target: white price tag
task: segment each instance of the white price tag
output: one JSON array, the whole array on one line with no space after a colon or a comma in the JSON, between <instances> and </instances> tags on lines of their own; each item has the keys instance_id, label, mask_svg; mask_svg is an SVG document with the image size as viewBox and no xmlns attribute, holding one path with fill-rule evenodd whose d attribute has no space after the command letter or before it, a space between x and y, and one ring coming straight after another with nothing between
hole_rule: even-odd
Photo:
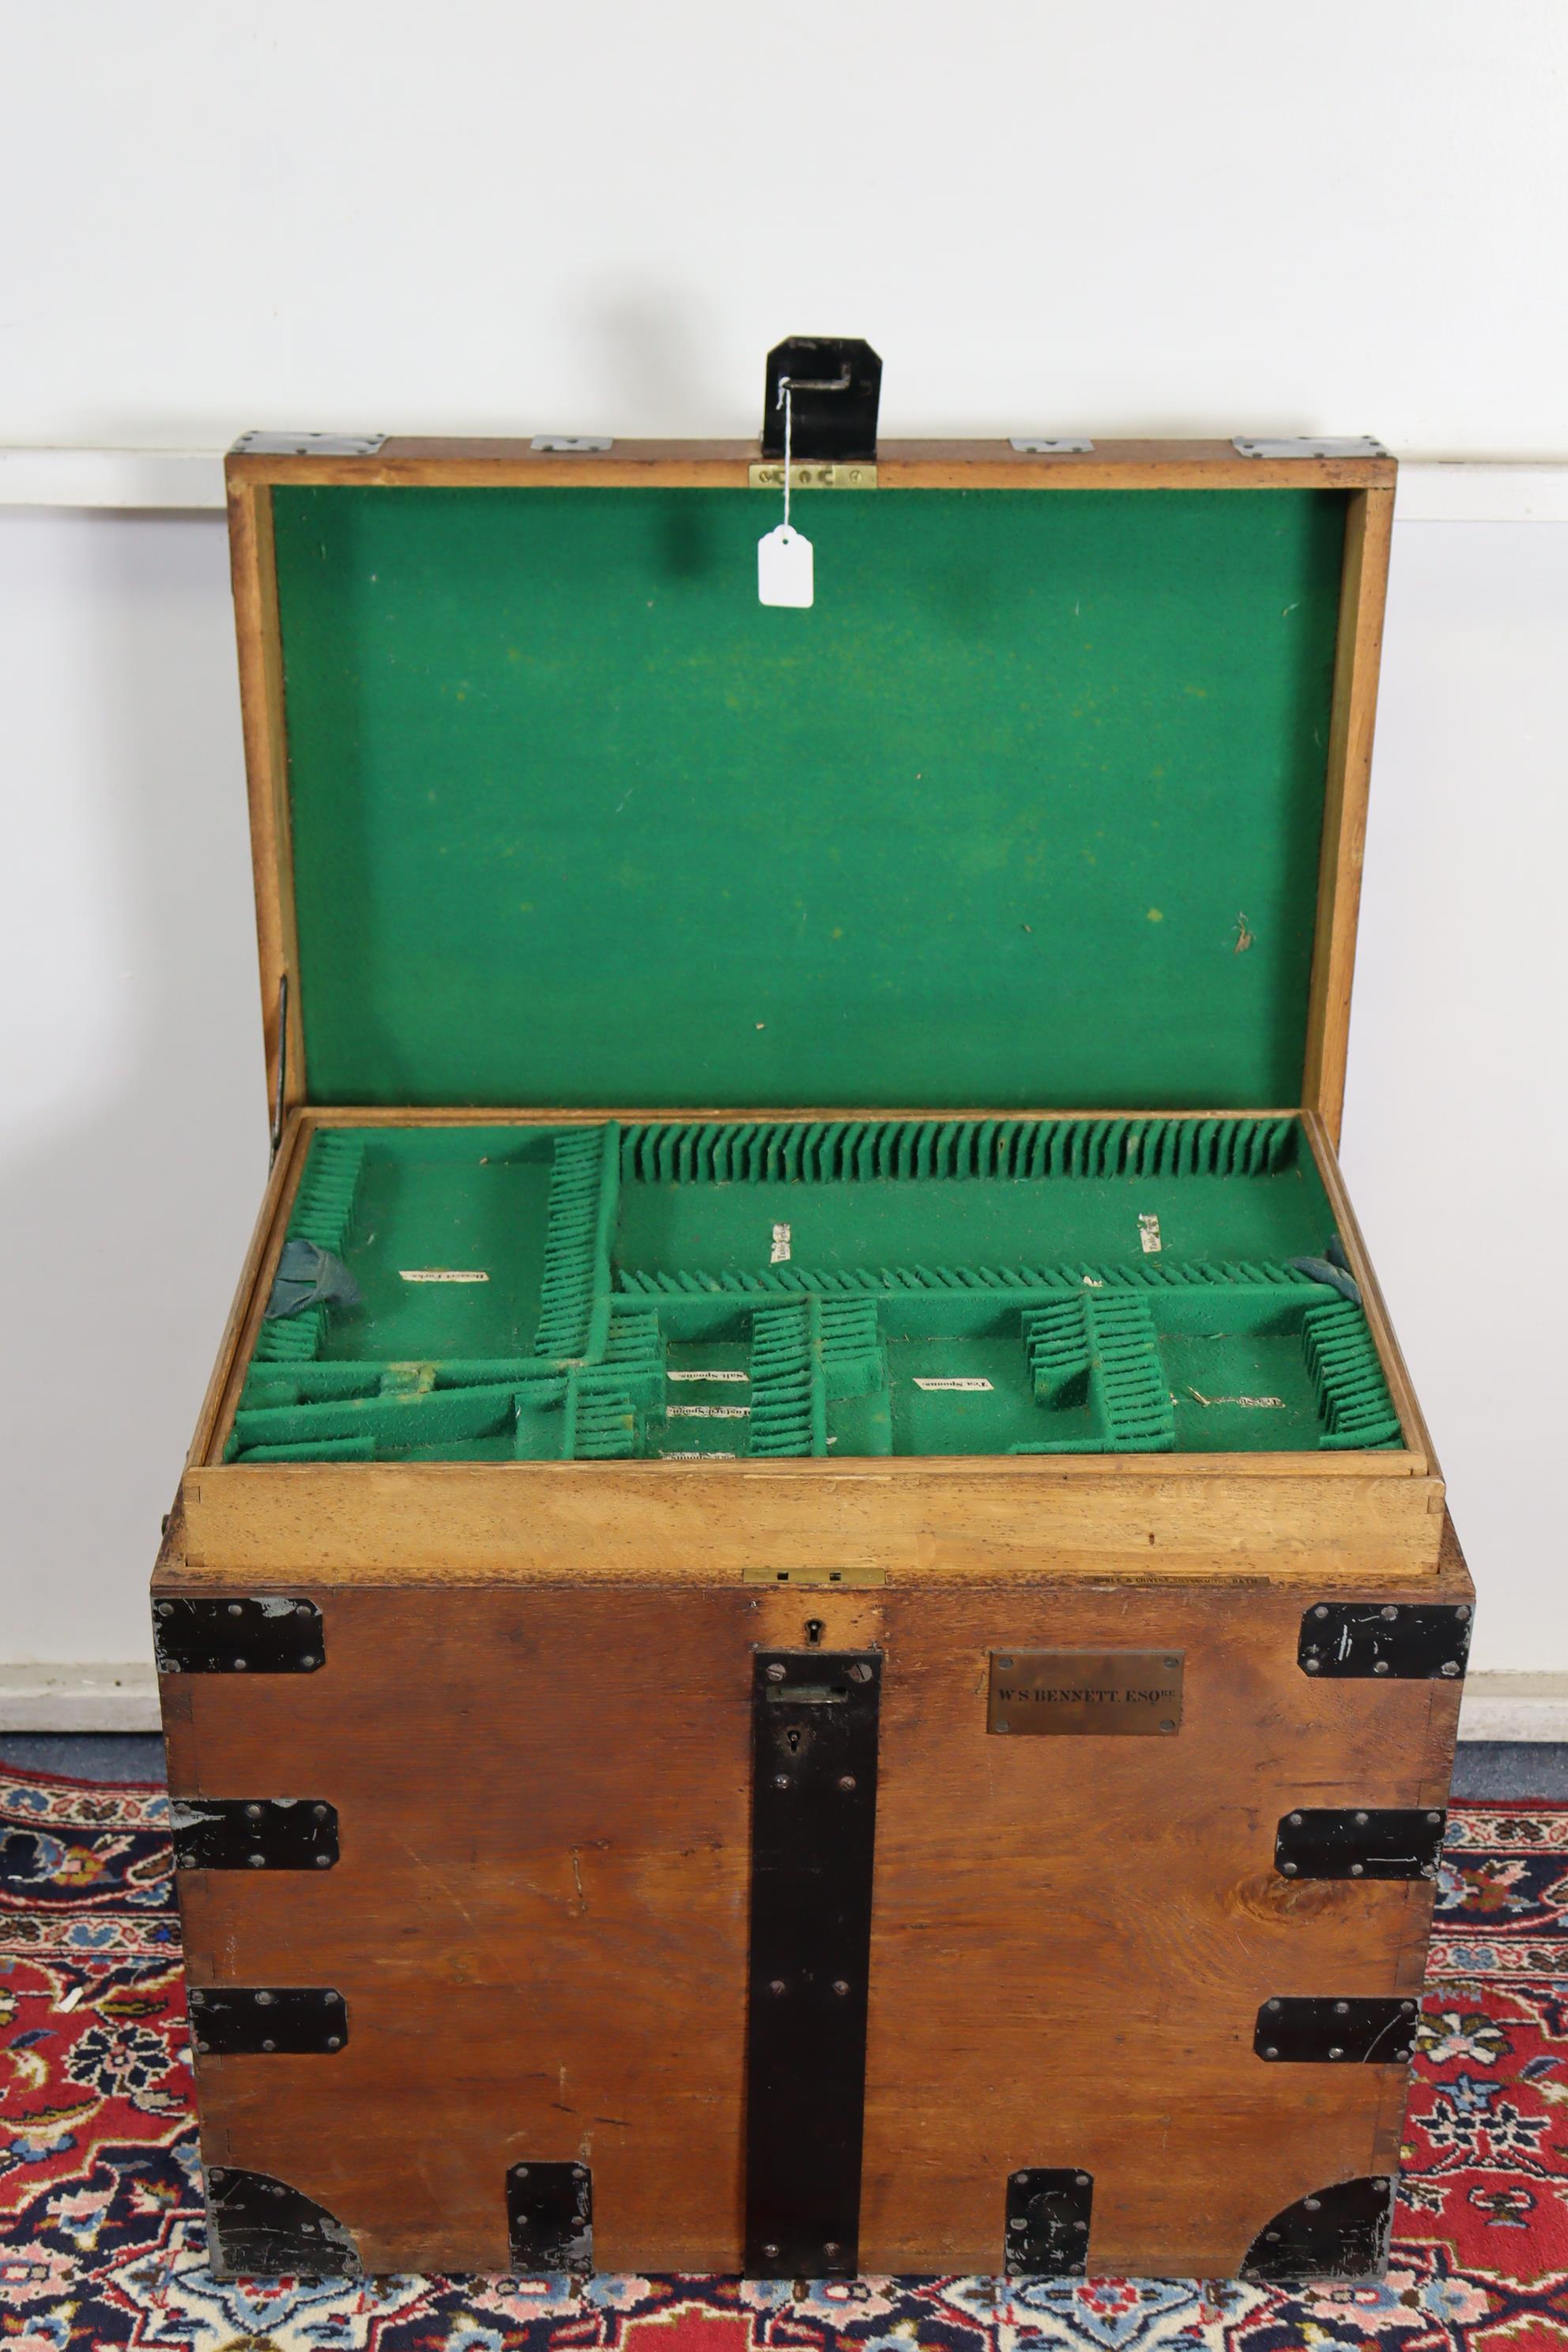
<instances>
[{"instance_id":1,"label":"white price tag","mask_svg":"<svg viewBox=\"0 0 1568 2352\"><path fill-rule=\"evenodd\" d=\"M782 524L763 537L758 545L758 592L761 604L773 606L810 607L814 602L814 554L812 543L789 524Z\"/></svg>"}]
</instances>

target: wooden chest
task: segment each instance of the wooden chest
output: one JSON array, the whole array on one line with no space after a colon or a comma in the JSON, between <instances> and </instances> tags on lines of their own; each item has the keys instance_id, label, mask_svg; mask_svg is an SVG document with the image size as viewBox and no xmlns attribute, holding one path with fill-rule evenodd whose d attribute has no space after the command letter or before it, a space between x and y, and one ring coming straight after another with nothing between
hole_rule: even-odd
<instances>
[{"instance_id":1,"label":"wooden chest","mask_svg":"<svg viewBox=\"0 0 1568 2352\"><path fill-rule=\"evenodd\" d=\"M833 409L838 373L784 352L795 375L793 521L816 543L816 604L761 607L754 544L778 520L780 461L752 445L241 444L228 473L276 1163L156 1570L154 1601L215 2266L225 2273L374 2271L1374 2274L1383 2262L1472 1602L1434 1457L1335 1163L1394 469L1386 457L1226 445L881 445Z\"/></svg>"}]
</instances>

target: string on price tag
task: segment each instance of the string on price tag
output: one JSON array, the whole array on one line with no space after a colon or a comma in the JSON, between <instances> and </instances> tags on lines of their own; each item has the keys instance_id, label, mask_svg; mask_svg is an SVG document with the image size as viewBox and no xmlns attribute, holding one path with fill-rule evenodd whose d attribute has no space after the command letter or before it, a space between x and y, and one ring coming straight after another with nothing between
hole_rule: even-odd
<instances>
[{"instance_id":1,"label":"string on price tag","mask_svg":"<svg viewBox=\"0 0 1568 2352\"><path fill-rule=\"evenodd\" d=\"M792 406L790 380L785 376L778 387L784 412L783 490L784 514L783 522L763 537L758 545L758 590L760 602L765 605L805 608L814 604L814 552L811 541L793 529L789 520L792 453Z\"/></svg>"}]
</instances>

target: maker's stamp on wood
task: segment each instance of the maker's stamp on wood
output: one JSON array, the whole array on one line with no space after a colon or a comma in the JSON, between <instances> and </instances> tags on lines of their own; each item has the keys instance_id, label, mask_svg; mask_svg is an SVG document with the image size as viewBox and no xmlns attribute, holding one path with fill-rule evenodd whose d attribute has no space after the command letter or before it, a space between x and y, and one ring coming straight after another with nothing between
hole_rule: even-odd
<instances>
[{"instance_id":1,"label":"maker's stamp on wood","mask_svg":"<svg viewBox=\"0 0 1568 2352\"><path fill-rule=\"evenodd\" d=\"M1011 1735L1172 1736L1181 1729L1184 1652L1171 1650L994 1650L990 1654L987 1729L990 1733Z\"/></svg>"}]
</instances>

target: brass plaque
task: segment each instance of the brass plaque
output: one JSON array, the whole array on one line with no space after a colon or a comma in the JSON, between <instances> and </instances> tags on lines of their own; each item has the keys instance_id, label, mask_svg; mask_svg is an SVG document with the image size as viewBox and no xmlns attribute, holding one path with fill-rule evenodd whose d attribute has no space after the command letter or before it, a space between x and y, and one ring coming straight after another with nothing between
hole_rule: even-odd
<instances>
[{"instance_id":1,"label":"brass plaque","mask_svg":"<svg viewBox=\"0 0 1568 2352\"><path fill-rule=\"evenodd\" d=\"M1171 1736L1181 1726L1184 1653L1166 1650L1057 1650L993 1651L990 1656L988 1729L993 1734L1022 1735Z\"/></svg>"}]
</instances>

